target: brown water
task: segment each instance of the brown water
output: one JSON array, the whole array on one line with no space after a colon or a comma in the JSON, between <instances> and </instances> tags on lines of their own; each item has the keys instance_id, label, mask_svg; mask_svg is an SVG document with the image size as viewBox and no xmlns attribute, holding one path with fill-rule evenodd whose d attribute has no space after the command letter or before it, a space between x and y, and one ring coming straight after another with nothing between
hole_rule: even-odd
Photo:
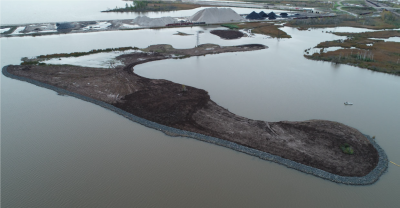
<instances>
[{"instance_id":1,"label":"brown water","mask_svg":"<svg viewBox=\"0 0 400 208\"><path fill-rule=\"evenodd\" d=\"M112 112L92 104L70 97L58 96L55 92L26 83L1 76L1 179L2 207L397 207L400 202L398 195L400 191L400 168L390 164L388 171L377 183L369 186L350 186L337 184L221 147L183 137L170 137L132 122ZM205 33L200 35L200 42L233 45L248 43L262 43L271 47L266 50L242 53L211 55L180 60L167 60L149 63L135 67L136 72L146 77L167 79L207 90L214 101L233 112L250 118L270 121L289 120L325 119L338 121L356 128L364 133L377 136L377 141L385 150L390 160L400 164L399 141L400 105L400 81L399 77L347 66L307 60L302 57L303 51L322 41L341 38L318 30L302 31L284 28L293 38L289 40L266 39L262 36L231 41L223 40L208 33L209 29L195 27L178 30L187 33L207 29ZM90 50L96 48L131 46L145 47L151 44L168 43L180 48L194 47L196 36L173 36L177 29L93 33L55 36L13 38L1 38L1 65L18 64L21 57L45 54ZM344 101L354 102L354 106L343 106ZM353 30L348 27L336 30Z\"/></svg>"}]
</instances>

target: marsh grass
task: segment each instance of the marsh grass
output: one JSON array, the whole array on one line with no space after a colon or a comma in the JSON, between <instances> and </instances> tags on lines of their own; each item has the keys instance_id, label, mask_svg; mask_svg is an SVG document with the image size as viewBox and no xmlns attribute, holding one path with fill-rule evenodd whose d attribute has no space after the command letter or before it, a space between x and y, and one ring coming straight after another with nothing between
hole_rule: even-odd
<instances>
[{"instance_id":1,"label":"marsh grass","mask_svg":"<svg viewBox=\"0 0 400 208\"><path fill-rule=\"evenodd\" d=\"M248 23L237 25L239 28L240 29L252 29L253 34L254 33L266 35L276 38L290 38L292 37L285 32L279 29L279 28L283 26L278 25L274 25L274 23L264 22L250 22Z\"/></svg>"},{"instance_id":2,"label":"marsh grass","mask_svg":"<svg viewBox=\"0 0 400 208\"><path fill-rule=\"evenodd\" d=\"M135 50L139 50L139 48L135 47L122 47L118 48L114 48L100 49L95 49L88 52L81 52L65 53L55 54L41 55L32 59L25 57L20 60L22 61L21 65L45 65L45 63L40 63L40 61L42 61L54 58L59 58L78 57L93 54L107 52L118 51Z\"/></svg>"},{"instance_id":3,"label":"marsh grass","mask_svg":"<svg viewBox=\"0 0 400 208\"><path fill-rule=\"evenodd\" d=\"M343 41L327 41L319 44L314 48L321 48L320 53L315 53L311 55L305 55L305 57L314 60L318 60L327 61L340 64L347 64L369 69L375 71L393 74L400 75L400 43L396 42L385 42L381 40L374 40L368 38L379 38L400 37L400 31L379 31L375 32L353 33L333 33L336 35L348 37ZM343 47L341 49L324 53L322 49L331 47ZM374 44L369 46L365 44Z\"/></svg>"},{"instance_id":4,"label":"marsh grass","mask_svg":"<svg viewBox=\"0 0 400 208\"><path fill-rule=\"evenodd\" d=\"M65 53L55 54L45 55L41 55L36 58L43 59L57 58L68 57L78 57L93 54L105 52L120 51L132 50L137 50L140 48L134 47L121 47L119 48L115 48L99 49L95 49L88 52L81 52Z\"/></svg>"}]
</instances>

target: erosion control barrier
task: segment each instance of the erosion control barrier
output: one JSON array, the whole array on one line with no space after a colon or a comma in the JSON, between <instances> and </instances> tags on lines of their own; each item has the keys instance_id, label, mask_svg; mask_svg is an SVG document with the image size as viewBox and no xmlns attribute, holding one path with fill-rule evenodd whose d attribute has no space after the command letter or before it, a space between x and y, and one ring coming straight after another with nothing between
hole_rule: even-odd
<instances>
[{"instance_id":1,"label":"erosion control barrier","mask_svg":"<svg viewBox=\"0 0 400 208\"><path fill-rule=\"evenodd\" d=\"M400 165L397 164L391 161L389 162L395 165L400 167Z\"/></svg>"},{"instance_id":2,"label":"erosion control barrier","mask_svg":"<svg viewBox=\"0 0 400 208\"><path fill-rule=\"evenodd\" d=\"M261 159L274 162L296 170L316 176L333 182L351 185L367 185L376 182L379 178L386 170L388 166L388 158L384 151L370 136L366 135L366 137L376 149L379 155L379 160L377 165L368 175L361 177L347 177L334 174L312 167L295 162L278 156L240 145L232 142L201 134L178 129L159 124L136 116L107 103L97 100L47 84L32 79L10 74L7 70L8 65L2 68L3 75L7 77L23 81L55 91L58 93L68 95L98 105L115 112L133 121L148 127L161 131L170 136L179 136L188 137L225 147L257 157Z\"/></svg>"}]
</instances>

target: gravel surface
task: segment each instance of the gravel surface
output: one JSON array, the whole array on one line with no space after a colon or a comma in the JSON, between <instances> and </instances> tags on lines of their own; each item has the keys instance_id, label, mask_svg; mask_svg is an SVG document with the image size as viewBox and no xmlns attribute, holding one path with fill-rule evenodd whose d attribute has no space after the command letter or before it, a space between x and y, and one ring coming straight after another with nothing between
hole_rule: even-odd
<instances>
[{"instance_id":1,"label":"gravel surface","mask_svg":"<svg viewBox=\"0 0 400 208\"><path fill-rule=\"evenodd\" d=\"M140 26L149 27L158 27L165 26L168 24L170 24L176 22L176 19L171 17L152 18L150 18L146 16L138 16L140 17L136 17L133 21L132 19L132 23Z\"/></svg>"},{"instance_id":2,"label":"gravel surface","mask_svg":"<svg viewBox=\"0 0 400 208\"><path fill-rule=\"evenodd\" d=\"M207 24L218 23L234 22L238 22L243 20L243 18L233 10L229 8L207 8L202 10L201 10L196 13L189 18L190 21L197 22L206 22Z\"/></svg>"}]
</instances>

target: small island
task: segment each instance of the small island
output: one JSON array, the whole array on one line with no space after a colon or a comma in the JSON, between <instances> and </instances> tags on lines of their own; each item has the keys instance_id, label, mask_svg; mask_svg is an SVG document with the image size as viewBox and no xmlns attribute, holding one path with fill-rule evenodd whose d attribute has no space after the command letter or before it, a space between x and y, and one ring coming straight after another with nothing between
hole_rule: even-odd
<instances>
[{"instance_id":1,"label":"small island","mask_svg":"<svg viewBox=\"0 0 400 208\"><path fill-rule=\"evenodd\" d=\"M169 45L153 45L143 49L138 49L134 52L121 55L116 58L124 64L113 68L95 68L66 65L47 65L41 62L49 57L56 58L58 54L42 56L32 60L25 59L23 65L10 65L3 68L3 74L8 77L32 83L39 86L54 90L60 94L72 96L88 101L114 111L131 120L163 132L171 136L185 136L222 146L267 160L338 183L357 185L363 185L375 183L387 168L388 162L386 154L372 139L355 129L340 123L323 120L311 120L299 122L291 121L270 122L250 119L236 115L213 101L205 90L183 85L160 79L150 79L137 75L133 69L136 65L158 60L187 58L193 56L231 52L241 52L267 49L267 46L256 44L223 47L212 44L205 44L189 49L176 49ZM85 53L59 54L63 57L84 55ZM103 50L94 50L89 53L95 53Z\"/></svg>"}]
</instances>

